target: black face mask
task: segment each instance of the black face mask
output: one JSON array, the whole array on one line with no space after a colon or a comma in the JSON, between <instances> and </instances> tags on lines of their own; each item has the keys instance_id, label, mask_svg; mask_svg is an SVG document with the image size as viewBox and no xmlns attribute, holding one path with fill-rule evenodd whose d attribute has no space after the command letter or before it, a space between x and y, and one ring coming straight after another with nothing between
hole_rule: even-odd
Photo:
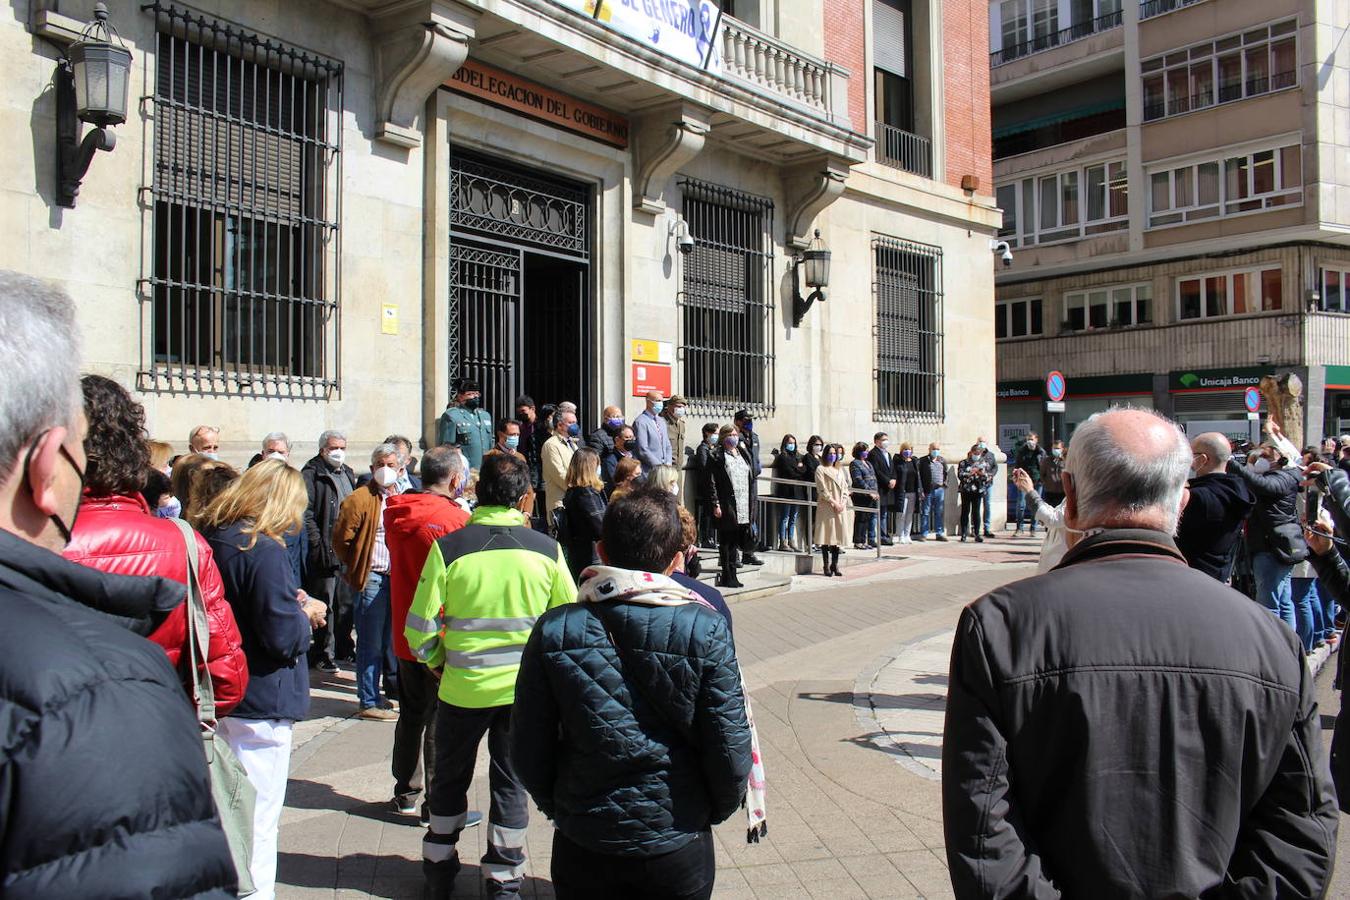
<instances>
[{"instance_id":1,"label":"black face mask","mask_svg":"<svg viewBox=\"0 0 1350 900\"><path fill-rule=\"evenodd\" d=\"M69 526L57 515L53 514L48 517L61 534L66 544L72 540L73 532L80 511L78 502ZM61 454L76 472L80 482L80 498L82 499L83 491L85 484L85 472L81 469L63 443L58 447ZM36 449L37 444L51 429L47 429L40 433L33 441L25 457L23 471L27 480L32 456ZM29 487L33 487L30 482Z\"/></svg>"},{"instance_id":2,"label":"black face mask","mask_svg":"<svg viewBox=\"0 0 1350 900\"><path fill-rule=\"evenodd\" d=\"M463 404L466 409L475 410L479 408L481 404L481 397L472 397L465 400Z\"/></svg>"}]
</instances>

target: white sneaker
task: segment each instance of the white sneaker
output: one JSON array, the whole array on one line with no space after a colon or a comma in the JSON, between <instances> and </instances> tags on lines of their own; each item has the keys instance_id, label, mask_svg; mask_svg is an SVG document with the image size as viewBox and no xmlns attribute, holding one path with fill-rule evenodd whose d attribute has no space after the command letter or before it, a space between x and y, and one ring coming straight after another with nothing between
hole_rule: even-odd
<instances>
[{"instance_id":1,"label":"white sneaker","mask_svg":"<svg viewBox=\"0 0 1350 900\"><path fill-rule=\"evenodd\" d=\"M911 544L911 540L910 535L907 533L901 535L901 544Z\"/></svg>"}]
</instances>

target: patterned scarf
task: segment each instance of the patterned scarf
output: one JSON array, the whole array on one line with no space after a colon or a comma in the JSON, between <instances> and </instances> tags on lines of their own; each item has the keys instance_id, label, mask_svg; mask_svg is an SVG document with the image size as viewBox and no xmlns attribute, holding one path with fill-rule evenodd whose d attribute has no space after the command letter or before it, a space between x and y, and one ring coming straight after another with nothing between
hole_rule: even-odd
<instances>
[{"instance_id":1,"label":"patterned scarf","mask_svg":"<svg viewBox=\"0 0 1350 900\"><path fill-rule=\"evenodd\" d=\"M715 612L712 606L695 593L662 574L596 565L587 568L581 574L582 583L578 595L578 602L604 602L618 600L652 606L677 606L696 602ZM747 814L747 843L756 843L767 834L766 793L766 775L748 692L741 674L741 683L747 721L750 730L752 763L747 780L747 789L743 804Z\"/></svg>"}]
</instances>

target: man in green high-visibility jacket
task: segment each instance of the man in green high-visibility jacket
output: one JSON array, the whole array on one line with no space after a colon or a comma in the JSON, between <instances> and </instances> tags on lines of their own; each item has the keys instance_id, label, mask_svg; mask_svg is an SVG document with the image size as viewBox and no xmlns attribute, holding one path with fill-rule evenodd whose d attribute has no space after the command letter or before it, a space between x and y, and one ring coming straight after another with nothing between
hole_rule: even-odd
<instances>
[{"instance_id":1,"label":"man in green high-visibility jacket","mask_svg":"<svg viewBox=\"0 0 1350 900\"><path fill-rule=\"evenodd\" d=\"M489 739L491 807L486 852L481 861L490 898L517 896L524 875L524 840L528 817L528 796L514 774L509 753L509 727L521 655L536 619L549 609L575 600L576 590L559 544L531 528L521 506L530 499L531 483L527 462L514 455L494 454L484 458L477 487L478 506L466 526L437 540L430 548L406 622L405 635L413 655L439 675L433 774L429 798L430 826L423 843L424 870L430 898L448 898L460 866L456 844L467 817L467 792L473 777L478 747L485 732Z\"/></svg>"}]
</instances>

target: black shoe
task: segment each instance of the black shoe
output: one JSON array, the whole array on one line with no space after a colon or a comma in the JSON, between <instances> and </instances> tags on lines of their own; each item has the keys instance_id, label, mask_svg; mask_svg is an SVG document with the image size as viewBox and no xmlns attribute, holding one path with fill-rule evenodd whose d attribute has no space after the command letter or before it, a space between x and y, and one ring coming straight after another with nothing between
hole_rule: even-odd
<instances>
[{"instance_id":1,"label":"black shoe","mask_svg":"<svg viewBox=\"0 0 1350 900\"><path fill-rule=\"evenodd\" d=\"M960 538L960 542L967 542L968 539L966 535L962 535Z\"/></svg>"},{"instance_id":2,"label":"black shoe","mask_svg":"<svg viewBox=\"0 0 1350 900\"><path fill-rule=\"evenodd\" d=\"M984 537L978 535L973 539L978 543L983 543L984 541Z\"/></svg>"},{"instance_id":3,"label":"black shoe","mask_svg":"<svg viewBox=\"0 0 1350 900\"><path fill-rule=\"evenodd\" d=\"M948 538L943 534L936 535L936 540L940 542L948 542Z\"/></svg>"},{"instance_id":4,"label":"black shoe","mask_svg":"<svg viewBox=\"0 0 1350 900\"><path fill-rule=\"evenodd\" d=\"M744 584L737 579L734 578L725 582L724 582L722 586L734 589L739 588L743 588Z\"/></svg>"},{"instance_id":5,"label":"black shoe","mask_svg":"<svg viewBox=\"0 0 1350 900\"><path fill-rule=\"evenodd\" d=\"M742 565L763 565L763 560L752 554L750 555L742 555Z\"/></svg>"},{"instance_id":6,"label":"black shoe","mask_svg":"<svg viewBox=\"0 0 1350 900\"><path fill-rule=\"evenodd\" d=\"M894 540L889 537L882 537L880 543L884 546L894 546Z\"/></svg>"},{"instance_id":7,"label":"black shoe","mask_svg":"<svg viewBox=\"0 0 1350 900\"><path fill-rule=\"evenodd\" d=\"M315 663L312 667L316 670L325 673L334 673L340 671L335 662L330 658L324 657Z\"/></svg>"},{"instance_id":8,"label":"black shoe","mask_svg":"<svg viewBox=\"0 0 1350 900\"><path fill-rule=\"evenodd\" d=\"M983 533L983 536L989 538L993 538L996 536L990 531L986 529Z\"/></svg>"},{"instance_id":9,"label":"black shoe","mask_svg":"<svg viewBox=\"0 0 1350 900\"><path fill-rule=\"evenodd\" d=\"M921 534L913 536L912 540L918 542L924 542L928 539L924 535Z\"/></svg>"}]
</instances>

